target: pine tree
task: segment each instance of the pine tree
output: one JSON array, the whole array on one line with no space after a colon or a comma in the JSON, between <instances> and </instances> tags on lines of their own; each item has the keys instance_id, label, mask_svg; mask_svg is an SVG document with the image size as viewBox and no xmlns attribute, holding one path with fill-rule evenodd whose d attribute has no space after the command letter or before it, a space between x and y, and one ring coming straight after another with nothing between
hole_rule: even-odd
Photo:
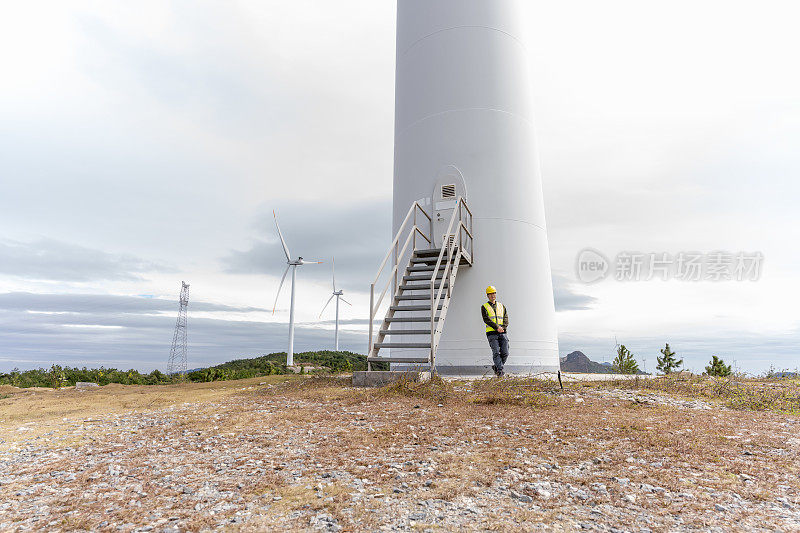
<instances>
[{"instance_id":1,"label":"pine tree","mask_svg":"<svg viewBox=\"0 0 800 533\"><path fill-rule=\"evenodd\" d=\"M725 365L723 360L714 355L710 361L710 365L705 367L705 373L710 376L718 376L723 377L731 375L731 365Z\"/></svg>"},{"instance_id":2,"label":"pine tree","mask_svg":"<svg viewBox=\"0 0 800 533\"><path fill-rule=\"evenodd\" d=\"M657 370L666 375L671 373L679 368L683 363L683 359L679 360L675 359L675 352L671 351L669 344L667 343L664 349L661 349L662 357L657 357Z\"/></svg>"},{"instance_id":3,"label":"pine tree","mask_svg":"<svg viewBox=\"0 0 800 533\"><path fill-rule=\"evenodd\" d=\"M617 355L612 364L613 369L616 373L627 374L635 374L639 372L638 365L634 358L633 354L622 344L617 351Z\"/></svg>"}]
</instances>

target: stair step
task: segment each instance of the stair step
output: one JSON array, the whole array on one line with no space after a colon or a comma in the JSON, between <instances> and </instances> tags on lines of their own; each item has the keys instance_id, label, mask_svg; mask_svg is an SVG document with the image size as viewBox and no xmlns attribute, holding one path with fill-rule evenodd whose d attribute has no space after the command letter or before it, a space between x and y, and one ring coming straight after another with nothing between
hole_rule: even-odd
<instances>
[{"instance_id":1,"label":"stair step","mask_svg":"<svg viewBox=\"0 0 800 533\"><path fill-rule=\"evenodd\" d=\"M410 295L400 295L395 297L395 301L417 301L430 300L431 298L429 291L428 294Z\"/></svg>"},{"instance_id":2,"label":"stair step","mask_svg":"<svg viewBox=\"0 0 800 533\"><path fill-rule=\"evenodd\" d=\"M429 358L405 358L383 357L375 356L373 357L368 357L367 360L374 363L376 362L397 363L429 363Z\"/></svg>"},{"instance_id":3,"label":"stair step","mask_svg":"<svg viewBox=\"0 0 800 533\"><path fill-rule=\"evenodd\" d=\"M438 259L438 256L411 257L410 264L415 266L410 266L408 270L413 270L417 266L428 266L428 271L432 271ZM445 254L440 265L440 270L446 266L447 261L447 257ZM463 255L459 255L460 264L470 264Z\"/></svg>"},{"instance_id":4,"label":"stair step","mask_svg":"<svg viewBox=\"0 0 800 533\"><path fill-rule=\"evenodd\" d=\"M416 250L413 254L417 257L428 257L433 256L438 257L441 252L441 248L435 248L431 249L424 249Z\"/></svg>"},{"instance_id":5,"label":"stair step","mask_svg":"<svg viewBox=\"0 0 800 533\"><path fill-rule=\"evenodd\" d=\"M411 257L410 263L416 265L422 264L426 264L432 268L436 265L435 264L438 260L438 255L434 256ZM440 267L445 264L444 258L440 266Z\"/></svg>"},{"instance_id":6,"label":"stair step","mask_svg":"<svg viewBox=\"0 0 800 533\"><path fill-rule=\"evenodd\" d=\"M429 274L418 274L414 275L409 275L403 276L402 281L430 281L432 276ZM442 278L442 273L438 273L435 280L440 281Z\"/></svg>"},{"instance_id":7,"label":"stair step","mask_svg":"<svg viewBox=\"0 0 800 533\"><path fill-rule=\"evenodd\" d=\"M432 344L428 343L396 343L390 342L388 343L375 343L374 346L376 348L413 348L430 348Z\"/></svg>"},{"instance_id":8,"label":"stair step","mask_svg":"<svg viewBox=\"0 0 800 533\"><path fill-rule=\"evenodd\" d=\"M412 266L408 267L408 272L432 272L435 265L424 265ZM441 264L439 270L443 270L447 265Z\"/></svg>"},{"instance_id":9,"label":"stair step","mask_svg":"<svg viewBox=\"0 0 800 533\"><path fill-rule=\"evenodd\" d=\"M418 290L423 290L430 291L430 283L422 283L420 284L413 284L401 285L400 289L404 291L408 290L411 291L415 290L420 291ZM433 287L438 290L442 285L438 284ZM444 286L446 288L448 287L449 283L445 283Z\"/></svg>"},{"instance_id":10,"label":"stair step","mask_svg":"<svg viewBox=\"0 0 800 533\"><path fill-rule=\"evenodd\" d=\"M429 271L432 271L435 264L438 260L438 256L434 257L411 257L410 263L417 265L425 265L429 267ZM471 265L471 263L467 260L465 256L460 255L459 260L460 265ZM440 265L440 269L445 267L447 259L448 258L444 257ZM409 267L409 270L414 270L415 267Z\"/></svg>"},{"instance_id":11,"label":"stair step","mask_svg":"<svg viewBox=\"0 0 800 533\"><path fill-rule=\"evenodd\" d=\"M422 329L420 330L381 330L380 333L382 335L430 335L432 332L428 329Z\"/></svg>"},{"instance_id":12,"label":"stair step","mask_svg":"<svg viewBox=\"0 0 800 533\"><path fill-rule=\"evenodd\" d=\"M431 304L428 305L424 305L402 306L390 306L390 310L395 311L431 311ZM437 308L437 310L442 310L442 303L440 303Z\"/></svg>"},{"instance_id":13,"label":"stair step","mask_svg":"<svg viewBox=\"0 0 800 533\"><path fill-rule=\"evenodd\" d=\"M389 318L384 320L384 322L393 323L403 323L426 322L430 322L430 317L401 317L399 318ZM439 316L434 317L434 321L439 321Z\"/></svg>"}]
</instances>

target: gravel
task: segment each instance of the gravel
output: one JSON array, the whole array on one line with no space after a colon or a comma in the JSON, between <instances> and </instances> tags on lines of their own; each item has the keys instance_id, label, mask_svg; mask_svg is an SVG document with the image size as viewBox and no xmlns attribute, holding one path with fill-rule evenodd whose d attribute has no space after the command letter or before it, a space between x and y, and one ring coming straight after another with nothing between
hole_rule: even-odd
<instances>
[{"instance_id":1,"label":"gravel","mask_svg":"<svg viewBox=\"0 0 800 533\"><path fill-rule=\"evenodd\" d=\"M327 531L461 529L633 531L800 530L798 447L787 441L798 433L794 419L750 413L738 424L715 419L705 404L628 391L592 389L547 411L430 404L405 399L379 400L308 395L292 398L290 410L280 393L229 397L215 402L175 405L165 409L108 415L91 422L68 418L60 431L0 447L0 530L28 531L66 529L122 531L196 531L235 528ZM701 462L685 456L693 446L707 446L709 441L726 447L719 458ZM691 440L717 422L736 439ZM688 409L698 414L677 421L668 417ZM622 401L638 405L634 417Z\"/></svg>"}]
</instances>

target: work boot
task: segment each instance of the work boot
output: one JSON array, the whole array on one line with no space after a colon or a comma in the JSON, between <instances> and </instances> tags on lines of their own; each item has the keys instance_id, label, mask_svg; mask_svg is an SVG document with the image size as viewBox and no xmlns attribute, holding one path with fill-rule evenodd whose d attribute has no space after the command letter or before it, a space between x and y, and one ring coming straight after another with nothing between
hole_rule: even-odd
<instances>
[{"instance_id":1,"label":"work boot","mask_svg":"<svg viewBox=\"0 0 800 533\"><path fill-rule=\"evenodd\" d=\"M495 375L499 375L499 373L496 366L495 365L491 365L493 366L491 367Z\"/></svg>"}]
</instances>

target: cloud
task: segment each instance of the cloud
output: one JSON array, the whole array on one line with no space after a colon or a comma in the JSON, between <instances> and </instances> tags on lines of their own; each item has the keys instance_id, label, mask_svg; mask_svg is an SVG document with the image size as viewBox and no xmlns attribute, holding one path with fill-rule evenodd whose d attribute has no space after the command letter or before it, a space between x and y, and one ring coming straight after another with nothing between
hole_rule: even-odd
<instances>
[{"instance_id":1,"label":"cloud","mask_svg":"<svg viewBox=\"0 0 800 533\"><path fill-rule=\"evenodd\" d=\"M24 368L47 367L52 364L96 367L100 365L145 370L164 369L170 350L177 306L175 302L148 298L99 295L68 295L9 293L0 295L0 371L7 371L15 367ZM239 308L204 302L191 302L188 324L190 367L207 366L242 357L252 357L286 350L287 326L281 323L266 323L253 320L231 320L224 317L226 312L262 312L259 308ZM300 324L296 327L295 350L300 351L331 348L334 333L321 327ZM366 336L340 329L340 343L343 349L364 352L366 345ZM222 318L193 317L193 311L218 312Z\"/></svg>"},{"instance_id":2,"label":"cloud","mask_svg":"<svg viewBox=\"0 0 800 533\"><path fill-rule=\"evenodd\" d=\"M572 288L576 283L563 275L554 273L552 277L555 307L557 311L587 310L592 308L592 304L596 302L596 298L589 295L579 293L572 290Z\"/></svg>"},{"instance_id":3,"label":"cloud","mask_svg":"<svg viewBox=\"0 0 800 533\"><path fill-rule=\"evenodd\" d=\"M341 319L340 317L339 322L340 327L350 325L357 326L368 326L370 320L366 319ZM322 320L314 323L319 326L335 326L335 320Z\"/></svg>"},{"instance_id":4,"label":"cloud","mask_svg":"<svg viewBox=\"0 0 800 533\"><path fill-rule=\"evenodd\" d=\"M0 241L0 274L34 280L75 281L79 282L105 280L142 280L145 273L152 272L169 272L173 270L161 264L144 260L128 254L114 254L77 245L45 238L30 242L21 242L8 240Z\"/></svg>"},{"instance_id":5,"label":"cloud","mask_svg":"<svg viewBox=\"0 0 800 533\"><path fill-rule=\"evenodd\" d=\"M38 294L17 292L0 294L0 310L49 313L95 314L109 316L124 314L147 314L167 312L173 312L177 310L177 301L153 298L145 296L128 296L97 294ZM266 312L266 309L255 307L238 307L206 302L190 301L189 305L192 311L241 313L258 312Z\"/></svg>"},{"instance_id":6,"label":"cloud","mask_svg":"<svg viewBox=\"0 0 800 533\"><path fill-rule=\"evenodd\" d=\"M332 262L335 256L337 288L354 291L364 292L372 280L391 240L391 201L381 200L358 206L339 207L335 204L306 203L302 202L282 203L276 209L281 229L293 258L301 256L308 260L324 261L323 265L307 265L299 271L304 278L327 282L331 280ZM247 251L232 250L221 260L225 271L234 274L269 274L280 277L286 265L285 256L280 243L271 210L264 211L256 217L255 227L258 233L269 237L265 240L257 239Z\"/></svg>"}]
</instances>

